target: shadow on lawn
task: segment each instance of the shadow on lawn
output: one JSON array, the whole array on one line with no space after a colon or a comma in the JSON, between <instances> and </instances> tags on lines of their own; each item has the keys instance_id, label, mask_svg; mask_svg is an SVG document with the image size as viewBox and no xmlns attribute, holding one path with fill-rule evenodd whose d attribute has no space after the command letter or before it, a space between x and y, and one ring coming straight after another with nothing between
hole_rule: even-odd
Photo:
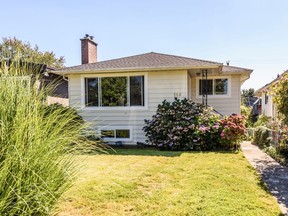
<instances>
[{"instance_id":1,"label":"shadow on lawn","mask_svg":"<svg viewBox=\"0 0 288 216\"><path fill-rule=\"evenodd\" d=\"M273 162L269 161L263 159L256 162L255 163L256 168L260 174L262 179L259 184L262 188L277 198L278 203L279 203L285 207L281 207L287 212L285 212L287 215L288 201L288 168L272 161Z\"/></svg>"},{"instance_id":2,"label":"shadow on lawn","mask_svg":"<svg viewBox=\"0 0 288 216\"><path fill-rule=\"evenodd\" d=\"M110 150L106 151L111 155L119 155L148 156L154 156L173 157L178 157L182 155L183 153L187 154L205 154L213 152L213 153L220 154L233 154L238 152L232 151L225 151L221 150L209 151L176 151L160 150L155 147L140 147L134 146L136 147L127 146L117 147L113 146Z\"/></svg>"}]
</instances>

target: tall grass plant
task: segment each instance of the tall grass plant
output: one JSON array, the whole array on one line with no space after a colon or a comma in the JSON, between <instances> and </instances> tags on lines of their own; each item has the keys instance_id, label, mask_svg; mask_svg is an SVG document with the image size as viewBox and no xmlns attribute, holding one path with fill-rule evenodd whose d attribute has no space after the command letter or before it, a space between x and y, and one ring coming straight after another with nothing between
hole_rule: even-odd
<instances>
[{"instance_id":1,"label":"tall grass plant","mask_svg":"<svg viewBox=\"0 0 288 216\"><path fill-rule=\"evenodd\" d=\"M75 144L86 141L80 136L86 126L75 118L75 111L67 109L65 113L59 108L47 113L47 108L45 105L45 98L52 88L47 86L40 88L39 81L41 78L36 67L28 67L23 64L12 63L8 68L4 62L0 69L0 215L49 215L55 213L55 207L58 200L71 184L75 171L75 163L73 163L73 154L71 154L71 144Z\"/></svg>"}]
</instances>

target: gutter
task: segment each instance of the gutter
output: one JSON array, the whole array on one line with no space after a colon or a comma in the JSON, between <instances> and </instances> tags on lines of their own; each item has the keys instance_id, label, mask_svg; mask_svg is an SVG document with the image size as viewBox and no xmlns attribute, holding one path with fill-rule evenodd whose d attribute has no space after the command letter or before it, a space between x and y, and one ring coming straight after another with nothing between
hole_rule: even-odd
<instances>
[{"instance_id":1,"label":"gutter","mask_svg":"<svg viewBox=\"0 0 288 216\"><path fill-rule=\"evenodd\" d=\"M242 80L240 80L241 84L241 87L243 83L250 78L250 76L253 71L254 70L246 70L248 71L244 74L247 74L247 77ZM244 70L243 72L240 74L243 74Z\"/></svg>"},{"instance_id":2,"label":"gutter","mask_svg":"<svg viewBox=\"0 0 288 216\"><path fill-rule=\"evenodd\" d=\"M95 69L81 70L77 70L73 71L72 69L70 70L65 70L53 71L53 73L60 75L65 75L80 74L104 73L108 73L127 72L138 72L157 71L161 71L180 70L199 69L217 69L222 66L220 65L215 65L211 66L207 66L189 67L173 67L153 68L125 68L105 69Z\"/></svg>"}]
</instances>

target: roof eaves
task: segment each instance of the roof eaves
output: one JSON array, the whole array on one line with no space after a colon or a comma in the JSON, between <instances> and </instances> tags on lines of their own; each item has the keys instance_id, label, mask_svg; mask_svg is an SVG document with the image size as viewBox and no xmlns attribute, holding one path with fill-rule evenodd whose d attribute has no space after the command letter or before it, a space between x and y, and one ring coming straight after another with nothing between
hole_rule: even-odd
<instances>
[{"instance_id":1,"label":"roof eaves","mask_svg":"<svg viewBox=\"0 0 288 216\"><path fill-rule=\"evenodd\" d=\"M53 73L58 74L67 74L65 75L72 74L86 74L97 73L108 73L127 72L138 72L157 71L180 70L197 69L216 68L218 68L222 66L223 65L211 65L207 66L196 66L190 67L192 66L174 67L159 67L153 68L149 67L135 68L118 68L112 69L114 68L102 69L95 69L75 70L57 70L53 71Z\"/></svg>"},{"instance_id":2,"label":"roof eaves","mask_svg":"<svg viewBox=\"0 0 288 216\"><path fill-rule=\"evenodd\" d=\"M240 70L238 71L224 71L223 74L249 74L249 75L254 71L252 70Z\"/></svg>"},{"instance_id":3,"label":"roof eaves","mask_svg":"<svg viewBox=\"0 0 288 216\"><path fill-rule=\"evenodd\" d=\"M272 84L277 83L286 72L287 74L287 71L284 71L282 74L278 75L278 77L273 80L260 88L255 92L262 92L269 88Z\"/></svg>"}]
</instances>

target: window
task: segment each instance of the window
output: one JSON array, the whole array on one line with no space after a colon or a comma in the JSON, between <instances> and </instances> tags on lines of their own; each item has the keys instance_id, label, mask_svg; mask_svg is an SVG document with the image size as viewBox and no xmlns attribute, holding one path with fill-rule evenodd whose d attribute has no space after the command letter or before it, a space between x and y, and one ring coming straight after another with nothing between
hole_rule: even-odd
<instances>
[{"instance_id":1,"label":"window","mask_svg":"<svg viewBox=\"0 0 288 216\"><path fill-rule=\"evenodd\" d=\"M86 89L86 93L85 104L89 106L97 106L99 105L98 90L98 78L92 78L90 79L86 79L85 81Z\"/></svg>"},{"instance_id":2,"label":"window","mask_svg":"<svg viewBox=\"0 0 288 216\"><path fill-rule=\"evenodd\" d=\"M207 94L209 95L213 94L213 80L199 80L199 95Z\"/></svg>"},{"instance_id":3,"label":"window","mask_svg":"<svg viewBox=\"0 0 288 216\"><path fill-rule=\"evenodd\" d=\"M215 79L199 80L199 95L205 95L203 94L212 95L227 95L228 93L228 79L226 78L222 78L224 79Z\"/></svg>"},{"instance_id":4,"label":"window","mask_svg":"<svg viewBox=\"0 0 288 216\"><path fill-rule=\"evenodd\" d=\"M143 106L144 104L144 77L142 76L137 76L133 77L130 77L130 105L133 106Z\"/></svg>"},{"instance_id":5,"label":"window","mask_svg":"<svg viewBox=\"0 0 288 216\"><path fill-rule=\"evenodd\" d=\"M85 78L85 105L91 107L114 107L137 106L144 106L144 76L134 76L126 77L105 77L89 78Z\"/></svg>"},{"instance_id":6,"label":"window","mask_svg":"<svg viewBox=\"0 0 288 216\"><path fill-rule=\"evenodd\" d=\"M101 84L102 102L102 106L127 106L127 77L104 77L106 78L101 78Z\"/></svg>"},{"instance_id":7,"label":"window","mask_svg":"<svg viewBox=\"0 0 288 216\"><path fill-rule=\"evenodd\" d=\"M130 137L130 130L124 129L126 130L121 129L123 130L116 130L116 139L122 138L127 139L131 138Z\"/></svg>"},{"instance_id":8,"label":"window","mask_svg":"<svg viewBox=\"0 0 288 216\"><path fill-rule=\"evenodd\" d=\"M103 138L112 139L110 138L115 139L130 139L130 129L115 129L113 130L101 130L101 134Z\"/></svg>"},{"instance_id":9,"label":"window","mask_svg":"<svg viewBox=\"0 0 288 216\"><path fill-rule=\"evenodd\" d=\"M268 100L269 98L267 93L265 93L265 104L268 104Z\"/></svg>"},{"instance_id":10,"label":"window","mask_svg":"<svg viewBox=\"0 0 288 216\"><path fill-rule=\"evenodd\" d=\"M113 130L103 130L102 129L101 134L104 138L114 138L115 136L115 131Z\"/></svg>"},{"instance_id":11,"label":"window","mask_svg":"<svg viewBox=\"0 0 288 216\"><path fill-rule=\"evenodd\" d=\"M215 86L215 91L214 91L216 95L221 95L226 94L228 93L227 89L228 91L228 79L216 79L214 80Z\"/></svg>"}]
</instances>

